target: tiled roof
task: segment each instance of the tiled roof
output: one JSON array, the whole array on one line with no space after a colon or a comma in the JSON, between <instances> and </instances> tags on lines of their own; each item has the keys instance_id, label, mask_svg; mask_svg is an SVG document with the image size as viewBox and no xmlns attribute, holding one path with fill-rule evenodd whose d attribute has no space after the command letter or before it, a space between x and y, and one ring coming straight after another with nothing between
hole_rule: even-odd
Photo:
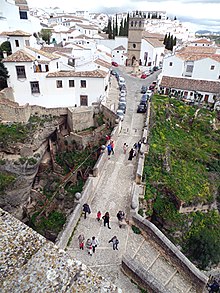
<instances>
[{"instance_id":1,"label":"tiled roof","mask_svg":"<svg viewBox=\"0 0 220 293\"><path fill-rule=\"evenodd\" d=\"M28 33L21 30L15 30L17 31L8 32L7 35L10 36L30 36L32 35Z\"/></svg>"},{"instance_id":2,"label":"tiled roof","mask_svg":"<svg viewBox=\"0 0 220 293\"><path fill-rule=\"evenodd\" d=\"M112 57L112 55L99 49L96 51L98 51L105 54L110 57Z\"/></svg>"},{"instance_id":3,"label":"tiled roof","mask_svg":"<svg viewBox=\"0 0 220 293\"><path fill-rule=\"evenodd\" d=\"M155 40L155 38L162 41L164 40L164 35L163 34L151 33L147 31L144 31L143 33L143 37L146 38L154 38Z\"/></svg>"},{"instance_id":4,"label":"tiled roof","mask_svg":"<svg viewBox=\"0 0 220 293\"><path fill-rule=\"evenodd\" d=\"M177 52L176 51L176 56L184 60L189 61L194 61L206 58L210 58L220 62L220 54L215 54L217 48L211 47L199 47L190 46L186 47Z\"/></svg>"},{"instance_id":5,"label":"tiled roof","mask_svg":"<svg viewBox=\"0 0 220 293\"><path fill-rule=\"evenodd\" d=\"M188 46L186 47L185 47L179 50L178 53L186 53L203 54L212 54L216 53L217 48L216 47L200 46Z\"/></svg>"},{"instance_id":6,"label":"tiled roof","mask_svg":"<svg viewBox=\"0 0 220 293\"><path fill-rule=\"evenodd\" d=\"M124 48L125 47L121 45L119 46L112 50L127 50Z\"/></svg>"},{"instance_id":7,"label":"tiled roof","mask_svg":"<svg viewBox=\"0 0 220 293\"><path fill-rule=\"evenodd\" d=\"M162 41L156 38L147 38L145 37L143 38L155 48L158 47L164 47L164 45Z\"/></svg>"},{"instance_id":8,"label":"tiled roof","mask_svg":"<svg viewBox=\"0 0 220 293\"><path fill-rule=\"evenodd\" d=\"M72 53L72 48L60 47L42 47L41 50L42 51L49 53L60 52L70 54Z\"/></svg>"},{"instance_id":9,"label":"tiled roof","mask_svg":"<svg viewBox=\"0 0 220 293\"><path fill-rule=\"evenodd\" d=\"M70 71L59 71L50 73L49 72L47 76L48 78L59 77L74 77L97 78L102 78L106 77L107 73L105 71L99 70L95 70L93 71L84 71L80 72Z\"/></svg>"},{"instance_id":10,"label":"tiled roof","mask_svg":"<svg viewBox=\"0 0 220 293\"><path fill-rule=\"evenodd\" d=\"M77 36L76 35L75 39L92 39L92 37L90 37L84 34L81 34Z\"/></svg>"},{"instance_id":11,"label":"tiled roof","mask_svg":"<svg viewBox=\"0 0 220 293\"><path fill-rule=\"evenodd\" d=\"M15 0L15 4L18 5L23 4L27 5L27 1L25 0Z\"/></svg>"},{"instance_id":12,"label":"tiled roof","mask_svg":"<svg viewBox=\"0 0 220 293\"><path fill-rule=\"evenodd\" d=\"M212 93L219 93L220 91L220 81L219 81L197 80L188 78L178 78L166 76L163 76L161 81L160 86L166 87L168 88L172 88L180 90L192 91L196 91Z\"/></svg>"},{"instance_id":13,"label":"tiled roof","mask_svg":"<svg viewBox=\"0 0 220 293\"><path fill-rule=\"evenodd\" d=\"M5 62L32 62L36 60L36 58L29 54L25 51L23 50L19 50L17 51L11 55L1 61Z\"/></svg>"},{"instance_id":14,"label":"tiled roof","mask_svg":"<svg viewBox=\"0 0 220 293\"><path fill-rule=\"evenodd\" d=\"M83 21L79 19L71 18L71 19L63 21L62 23L74 22L79 23L83 23Z\"/></svg>"},{"instance_id":15,"label":"tiled roof","mask_svg":"<svg viewBox=\"0 0 220 293\"><path fill-rule=\"evenodd\" d=\"M213 43L209 40L205 38L201 38L203 39L199 39L191 42L192 43L203 43L206 44L204 43L209 44Z\"/></svg>"},{"instance_id":16,"label":"tiled roof","mask_svg":"<svg viewBox=\"0 0 220 293\"><path fill-rule=\"evenodd\" d=\"M109 68L111 67L111 64L99 58L96 60L95 59L95 63L99 65L104 67Z\"/></svg>"},{"instance_id":17,"label":"tiled roof","mask_svg":"<svg viewBox=\"0 0 220 293\"><path fill-rule=\"evenodd\" d=\"M78 26L85 29L95 30L98 30L98 27L89 25L85 25L81 24L79 25Z\"/></svg>"},{"instance_id":18,"label":"tiled roof","mask_svg":"<svg viewBox=\"0 0 220 293\"><path fill-rule=\"evenodd\" d=\"M49 53L42 50L39 50L35 48L29 47L27 47L27 48L35 53L36 53L45 57L51 60L54 60L59 58L59 56L58 56L54 53Z\"/></svg>"},{"instance_id":19,"label":"tiled roof","mask_svg":"<svg viewBox=\"0 0 220 293\"><path fill-rule=\"evenodd\" d=\"M19 11L29 11L29 7L24 5L19 5Z\"/></svg>"}]
</instances>

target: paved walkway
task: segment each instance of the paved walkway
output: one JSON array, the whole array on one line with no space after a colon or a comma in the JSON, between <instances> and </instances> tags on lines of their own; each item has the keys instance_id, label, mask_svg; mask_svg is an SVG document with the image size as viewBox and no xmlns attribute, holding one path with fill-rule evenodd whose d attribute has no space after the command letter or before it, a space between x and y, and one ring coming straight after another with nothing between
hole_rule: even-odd
<instances>
[{"instance_id":1,"label":"paved walkway","mask_svg":"<svg viewBox=\"0 0 220 293\"><path fill-rule=\"evenodd\" d=\"M70 255L81 261L111 281L123 290L123 292L132 293L140 292L136 285L129 280L121 271L121 260L123 254L128 254L133 260L138 262L142 266L144 271L151 275L167 289L167 292L178 293L195 293L191 283L169 262L158 247L147 238L140 235L134 234L129 226L122 230L118 226L116 215L119 210L123 210L126 212L130 205L131 188L135 178L136 158L132 161L128 161L128 153L124 154L122 148L125 141L130 148L140 139L145 116L142 114L136 114L136 108L140 97L139 90L141 81L127 76L127 86L128 90L127 105L127 110L121 132L115 144L115 153L110 159L106 159L106 164L97 184L91 205L91 213L87 219L81 218L70 245L67 250ZM97 237L100 243L96 250L95 254L89 256L86 251L79 250L77 236L83 232L86 239L93 236ZM96 220L96 214L99 209L104 214L107 210L110 214L110 222L111 230L104 226ZM112 244L107 242L115 235L119 238L119 250L112 250ZM115 80L113 80L111 90L111 102L118 97L118 92Z\"/></svg>"}]
</instances>

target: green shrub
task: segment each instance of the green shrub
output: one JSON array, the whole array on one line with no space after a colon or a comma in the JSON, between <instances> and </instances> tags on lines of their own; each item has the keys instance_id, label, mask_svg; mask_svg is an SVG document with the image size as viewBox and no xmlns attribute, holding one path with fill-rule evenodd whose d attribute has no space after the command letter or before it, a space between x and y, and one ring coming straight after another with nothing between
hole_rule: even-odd
<instances>
[{"instance_id":1,"label":"green shrub","mask_svg":"<svg viewBox=\"0 0 220 293\"><path fill-rule=\"evenodd\" d=\"M35 158L31 157L29 158L28 159L28 164L30 165L34 165L38 162L37 161Z\"/></svg>"},{"instance_id":2,"label":"green shrub","mask_svg":"<svg viewBox=\"0 0 220 293\"><path fill-rule=\"evenodd\" d=\"M132 229L135 234L141 234L141 232L139 228L133 225L132 224Z\"/></svg>"},{"instance_id":3,"label":"green shrub","mask_svg":"<svg viewBox=\"0 0 220 293\"><path fill-rule=\"evenodd\" d=\"M20 156L19 161L22 165L26 163L25 162L27 161L27 158L25 157L21 157Z\"/></svg>"},{"instance_id":4,"label":"green shrub","mask_svg":"<svg viewBox=\"0 0 220 293\"><path fill-rule=\"evenodd\" d=\"M142 217L144 213L144 212L142 208L141 207L138 211L138 215L139 213Z\"/></svg>"},{"instance_id":5,"label":"green shrub","mask_svg":"<svg viewBox=\"0 0 220 293\"><path fill-rule=\"evenodd\" d=\"M5 165L6 164L6 160L4 159L0 159L0 165Z\"/></svg>"}]
</instances>

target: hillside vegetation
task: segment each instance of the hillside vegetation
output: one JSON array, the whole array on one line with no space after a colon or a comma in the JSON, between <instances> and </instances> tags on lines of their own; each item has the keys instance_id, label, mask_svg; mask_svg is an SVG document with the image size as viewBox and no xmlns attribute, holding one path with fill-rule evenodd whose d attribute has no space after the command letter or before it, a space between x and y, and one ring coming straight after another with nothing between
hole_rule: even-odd
<instances>
[{"instance_id":1,"label":"hillside vegetation","mask_svg":"<svg viewBox=\"0 0 220 293\"><path fill-rule=\"evenodd\" d=\"M219 195L220 163L220 132L217 128L217 113L186 105L180 101L155 95L152 102L150 142L150 147L149 154L146 159L144 171L146 180L146 187L145 200L149 203L146 214L151 216L152 221L168 235L175 243L180 245L184 251L199 267L204 268L209 265L220 261L220 248L219 244L220 238L220 217L217 209L212 208L218 205ZM187 214L179 214L179 207L181 206L190 208L191 212ZM206 212L200 211L195 212L198 206L208 206L209 208Z\"/></svg>"}]
</instances>

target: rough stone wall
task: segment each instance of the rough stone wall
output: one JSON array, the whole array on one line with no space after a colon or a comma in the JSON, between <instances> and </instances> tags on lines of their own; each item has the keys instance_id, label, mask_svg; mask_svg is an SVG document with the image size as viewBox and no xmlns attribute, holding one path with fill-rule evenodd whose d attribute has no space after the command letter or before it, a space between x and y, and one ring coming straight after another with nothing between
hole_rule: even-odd
<instances>
[{"instance_id":1,"label":"rough stone wall","mask_svg":"<svg viewBox=\"0 0 220 293\"><path fill-rule=\"evenodd\" d=\"M107 122L108 120L108 124L113 127L115 124L116 119L118 119L118 116L107 107L103 105L101 105L101 110L104 116L104 118Z\"/></svg>"},{"instance_id":2,"label":"rough stone wall","mask_svg":"<svg viewBox=\"0 0 220 293\"><path fill-rule=\"evenodd\" d=\"M118 293L122 291L114 285L75 259L70 258L68 254L21 222L14 218L6 212L0 209L0 261L1 265L0 284L0 290L2 293L41 292L77 293L83 292L100 293Z\"/></svg>"},{"instance_id":3,"label":"rough stone wall","mask_svg":"<svg viewBox=\"0 0 220 293\"><path fill-rule=\"evenodd\" d=\"M14 97L13 90L11 87L7 87L9 88L6 88L0 91L0 100L3 99L7 99L13 102L15 101Z\"/></svg>"},{"instance_id":4,"label":"rough stone wall","mask_svg":"<svg viewBox=\"0 0 220 293\"><path fill-rule=\"evenodd\" d=\"M76 131L80 131L84 129L90 128L90 127L94 126L94 118L93 120L94 111L93 107L77 107L75 108L71 107L73 108L68 108L68 112L67 121L70 128L70 131L74 132Z\"/></svg>"}]
</instances>

